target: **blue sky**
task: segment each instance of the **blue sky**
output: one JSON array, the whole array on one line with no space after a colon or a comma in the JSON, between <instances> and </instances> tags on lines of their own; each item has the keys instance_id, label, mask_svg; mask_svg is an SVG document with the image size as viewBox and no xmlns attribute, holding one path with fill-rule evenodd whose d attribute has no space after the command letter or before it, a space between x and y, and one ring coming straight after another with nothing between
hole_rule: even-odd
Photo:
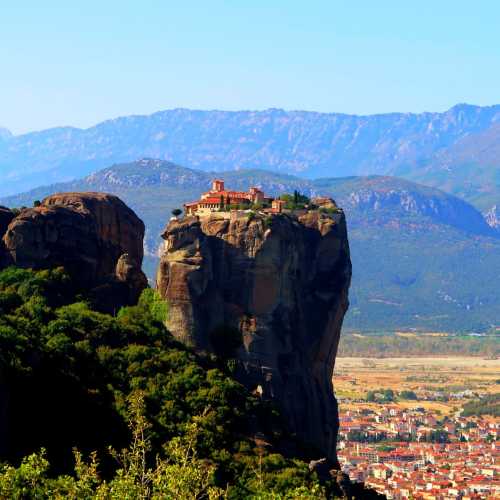
<instances>
[{"instance_id":1,"label":"blue sky","mask_svg":"<svg viewBox=\"0 0 500 500\"><path fill-rule=\"evenodd\" d=\"M147 114L163 109L182 107L205 109L262 109L271 107L365 114L395 111L442 111L459 102L487 105L500 103L500 1L399 0L217 1L86 0L77 2L20 0L1 7L0 52L0 124L18 133L61 125L87 127L106 119L129 114Z\"/></svg>"}]
</instances>

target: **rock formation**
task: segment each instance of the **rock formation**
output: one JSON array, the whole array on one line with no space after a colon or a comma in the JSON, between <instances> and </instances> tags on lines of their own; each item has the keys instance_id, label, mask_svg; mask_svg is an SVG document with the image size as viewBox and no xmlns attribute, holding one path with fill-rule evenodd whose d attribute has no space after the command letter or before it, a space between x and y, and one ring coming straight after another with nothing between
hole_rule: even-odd
<instances>
[{"instance_id":1,"label":"rock formation","mask_svg":"<svg viewBox=\"0 0 500 500\"><path fill-rule=\"evenodd\" d=\"M0 206L0 270L7 261L7 256L4 243L1 237L6 231L8 226L14 217L15 215L11 210L5 207Z\"/></svg>"},{"instance_id":2,"label":"rock formation","mask_svg":"<svg viewBox=\"0 0 500 500\"><path fill-rule=\"evenodd\" d=\"M272 399L279 403L292 431L303 441L312 444L335 464L338 423L337 404L333 392L332 377L342 321L348 306L348 289L352 274L345 219L342 210L332 209L328 215L317 210L305 212L298 216L282 214L268 215L231 213L231 217L216 213L201 219L194 217L171 221L163 234L165 245L157 276L157 289L170 306L167 326L174 336L200 350L214 351L238 360L236 376L245 385L263 398Z\"/></svg>"},{"instance_id":3,"label":"rock formation","mask_svg":"<svg viewBox=\"0 0 500 500\"><path fill-rule=\"evenodd\" d=\"M483 213L486 223L495 230L500 233L500 206L494 205L492 207Z\"/></svg>"},{"instance_id":4,"label":"rock formation","mask_svg":"<svg viewBox=\"0 0 500 500\"><path fill-rule=\"evenodd\" d=\"M1 206L0 207L0 235L3 235L7 229L8 226L14 217L15 215L11 210L5 207Z\"/></svg>"},{"instance_id":5,"label":"rock formation","mask_svg":"<svg viewBox=\"0 0 500 500\"><path fill-rule=\"evenodd\" d=\"M16 265L21 267L39 269L63 266L74 280L76 285L88 291L106 311L116 305L135 302L147 281L142 271L144 224L117 196L101 193L62 193L46 197L38 207L23 210L16 216L10 218L7 227L1 223L11 216L0 209L0 228L4 250L3 265Z\"/></svg>"}]
</instances>

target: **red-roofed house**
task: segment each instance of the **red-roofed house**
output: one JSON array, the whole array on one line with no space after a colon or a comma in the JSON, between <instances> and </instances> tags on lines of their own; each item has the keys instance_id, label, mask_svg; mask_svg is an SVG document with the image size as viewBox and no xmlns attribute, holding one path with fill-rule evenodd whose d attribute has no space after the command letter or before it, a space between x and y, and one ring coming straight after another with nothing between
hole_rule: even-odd
<instances>
[{"instance_id":1,"label":"red-roofed house","mask_svg":"<svg viewBox=\"0 0 500 500\"><path fill-rule=\"evenodd\" d=\"M218 179L212 180L212 186L211 190L202 194L199 200L184 204L186 215L208 215L213 212L222 210L232 205L247 206L249 209L252 204L260 203L265 200L265 196L262 190L256 187L251 187L248 192L225 190L224 180Z\"/></svg>"}]
</instances>

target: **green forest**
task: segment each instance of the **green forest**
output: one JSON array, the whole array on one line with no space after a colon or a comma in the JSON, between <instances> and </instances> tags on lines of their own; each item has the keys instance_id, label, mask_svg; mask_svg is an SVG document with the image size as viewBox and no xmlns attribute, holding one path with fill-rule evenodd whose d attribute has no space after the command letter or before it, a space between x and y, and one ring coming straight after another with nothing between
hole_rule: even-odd
<instances>
[{"instance_id":1,"label":"green forest","mask_svg":"<svg viewBox=\"0 0 500 500\"><path fill-rule=\"evenodd\" d=\"M497 392L493 394L485 396L478 400L471 401L465 404L463 409L462 416L473 416L490 415L496 417L500 417L500 393Z\"/></svg>"},{"instance_id":2,"label":"green forest","mask_svg":"<svg viewBox=\"0 0 500 500\"><path fill-rule=\"evenodd\" d=\"M500 345L497 335L474 336L458 335L430 336L419 334L412 336L401 336L390 334L355 335L343 332L339 344L338 356L355 357L386 357L409 356L444 355L479 356L492 358L500 356Z\"/></svg>"},{"instance_id":3,"label":"green forest","mask_svg":"<svg viewBox=\"0 0 500 500\"><path fill-rule=\"evenodd\" d=\"M234 360L196 354L173 338L161 323L168 312L152 289L145 290L136 306L122 308L115 317L97 312L77 290L62 269L38 271L9 268L0 272L0 418L0 498L169 498L176 499L209 498L332 498L341 491L336 483L320 480L308 468L309 450L289 435L277 409L247 392L232 376Z\"/></svg>"}]
</instances>

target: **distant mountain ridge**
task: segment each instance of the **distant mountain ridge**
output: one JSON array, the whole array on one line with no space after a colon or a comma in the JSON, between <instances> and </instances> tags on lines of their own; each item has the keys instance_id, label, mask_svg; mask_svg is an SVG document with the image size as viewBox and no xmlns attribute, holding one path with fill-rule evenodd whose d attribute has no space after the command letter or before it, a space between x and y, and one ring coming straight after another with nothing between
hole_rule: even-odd
<instances>
[{"instance_id":1,"label":"distant mountain ridge","mask_svg":"<svg viewBox=\"0 0 500 500\"><path fill-rule=\"evenodd\" d=\"M116 193L130 199L133 207L138 197L134 192L152 191L153 199L162 197L166 188L165 199L169 199L172 208L210 188L211 179L222 174L227 184L239 190L245 190L254 185L261 187L266 193L277 195L298 190L309 196L327 195L332 196L345 208L373 215L390 208L414 216L424 216L437 223L449 225L473 234L495 237L500 235L495 229L489 226L479 211L465 201L437 189L389 176L371 176L336 178L304 179L285 174L274 173L259 169L221 172L205 172L181 166L171 162L156 159L144 158L134 162L113 165L93 173L82 179L44 186L0 200L11 206L29 206L36 200L58 191L96 191Z\"/></svg>"},{"instance_id":2,"label":"distant mountain ridge","mask_svg":"<svg viewBox=\"0 0 500 500\"><path fill-rule=\"evenodd\" d=\"M500 317L500 295L497 281L500 274L500 233L489 227L478 211L467 202L434 188L423 186L410 181L386 176L331 178L310 180L279 173L253 169L223 172L223 176L228 186L245 190L252 185L260 185L266 193L275 195L297 189L307 194L332 196L346 212L353 265L353 282L350 295L351 307L345 325L352 330L379 330L416 329L431 331L482 330L497 325ZM206 191L214 174L183 167L163 160L143 159L135 162L113 165L79 180L42 187L14 197L0 199L0 204L11 206L32 205L34 201L54 192L67 191L106 191L117 195L136 211L146 224L146 269L152 279L157 263L159 236L170 216L170 211Z\"/></svg>"},{"instance_id":3,"label":"distant mountain ridge","mask_svg":"<svg viewBox=\"0 0 500 500\"><path fill-rule=\"evenodd\" d=\"M474 151L475 136L486 136L496 145L500 121L500 105L485 107L460 104L443 113L393 113L367 116L272 109L261 111L204 111L181 109L162 111L146 116L129 116L106 121L87 129L67 127L57 128L16 136L5 136L0 142L0 196L30 189L38 185L81 177L113 163L124 163L144 156L172 161L205 171L256 168L297 175L307 178L355 175L398 175L448 189L446 172L453 171L454 155L467 140ZM500 159L495 155L475 155L477 165L497 178L497 183L491 200L476 205L483 211L492 207L499 196ZM485 176L480 176L478 189L468 194L459 185L457 193L470 201L484 186Z\"/></svg>"},{"instance_id":4,"label":"distant mountain ridge","mask_svg":"<svg viewBox=\"0 0 500 500\"><path fill-rule=\"evenodd\" d=\"M9 139L13 136L11 132L7 128L1 127L0 128L0 141L5 141Z\"/></svg>"},{"instance_id":5,"label":"distant mountain ridge","mask_svg":"<svg viewBox=\"0 0 500 500\"><path fill-rule=\"evenodd\" d=\"M500 122L496 122L486 129L478 132L465 135L449 147L439 151L419 168L414 169L407 175L413 180L443 189L468 201L485 213L492 209L496 205L500 206ZM404 176L405 172L395 172Z\"/></svg>"}]
</instances>

